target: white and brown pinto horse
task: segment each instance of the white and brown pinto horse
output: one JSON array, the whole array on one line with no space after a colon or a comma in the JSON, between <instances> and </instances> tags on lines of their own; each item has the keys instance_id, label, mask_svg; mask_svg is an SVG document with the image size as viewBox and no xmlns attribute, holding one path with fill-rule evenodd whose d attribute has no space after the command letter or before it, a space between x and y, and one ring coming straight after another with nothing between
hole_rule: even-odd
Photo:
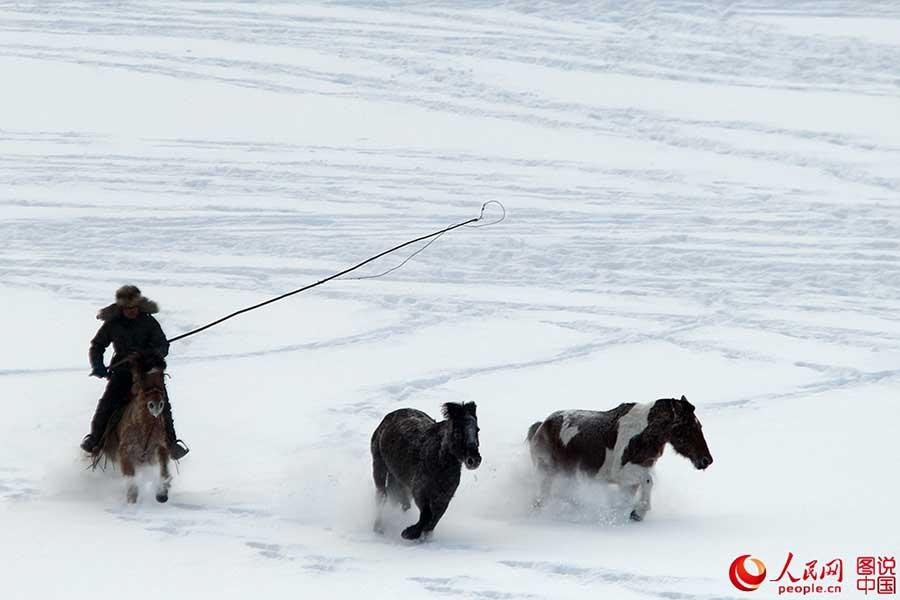
<instances>
[{"instance_id":1,"label":"white and brown pinto horse","mask_svg":"<svg viewBox=\"0 0 900 600\"><path fill-rule=\"evenodd\" d=\"M568 410L554 412L542 422L537 422L530 427L527 437L533 462L541 477L540 491L534 505L540 506L548 495L556 475L580 473L616 484L636 495L636 502L630 515L633 520L641 521L650 509L650 495L653 483L651 468L662 454L666 444L670 443L677 453L688 458L698 470L706 469L713 461L693 406L683 396L679 399L662 399L646 404L624 403L608 411Z\"/></svg>"}]
</instances>

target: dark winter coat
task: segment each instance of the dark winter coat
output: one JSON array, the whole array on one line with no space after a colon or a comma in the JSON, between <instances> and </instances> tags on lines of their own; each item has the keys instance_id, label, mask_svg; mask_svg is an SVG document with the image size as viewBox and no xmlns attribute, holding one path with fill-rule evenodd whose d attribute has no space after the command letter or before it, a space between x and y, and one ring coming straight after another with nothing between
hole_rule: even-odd
<instances>
[{"instance_id":1,"label":"dark winter coat","mask_svg":"<svg viewBox=\"0 0 900 600\"><path fill-rule=\"evenodd\" d=\"M169 344L159 322L151 315L158 312L158 304L144 297L141 301L139 315L134 320L124 316L120 307L114 303L98 311L97 319L105 321L91 342L89 356L92 367L102 366L104 353L109 344L113 344L114 353L110 364L115 364L133 352L152 353L164 358L168 353Z\"/></svg>"},{"instance_id":2,"label":"dark winter coat","mask_svg":"<svg viewBox=\"0 0 900 600\"><path fill-rule=\"evenodd\" d=\"M462 463L469 469L476 469L482 461L479 451L477 416L475 402L444 404L443 411L446 420L436 423L431 417L419 410L408 408L396 410L386 415L373 434L371 441L373 464L373 475L379 504L389 497L399 502L405 511L413 498L420 511L419 522L403 530L401 535L406 539L418 539L422 534L432 531L445 512L459 484ZM375 531L383 531L380 511L375 523Z\"/></svg>"}]
</instances>

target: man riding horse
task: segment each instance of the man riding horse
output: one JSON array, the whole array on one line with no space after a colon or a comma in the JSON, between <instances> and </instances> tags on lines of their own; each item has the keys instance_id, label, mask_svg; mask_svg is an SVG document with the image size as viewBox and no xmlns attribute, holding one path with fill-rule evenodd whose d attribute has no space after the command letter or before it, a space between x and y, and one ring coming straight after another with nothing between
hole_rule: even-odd
<instances>
[{"instance_id":1,"label":"man riding horse","mask_svg":"<svg viewBox=\"0 0 900 600\"><path fill-rule=\"evenodd\" d=\"M153 354L164 358L168 353L169 343L158 322L152 315L158 312L158 304L142 296L137 286L127 285L117 289L114 303L100 310L96 317L104 322L91 342L89 356L92 369L90 376L108 379L107 387L97 406L91 425L91 431L82 441L81 448L92 455L100 452L103 437L112 414L126 403L132 384L132 372L128 359L136 354ZM176 437L170 401L165 402L164 417L170 456L177 460L186 455L189 449ZM109 370L104 364L104 352L111 343L114 351Z\"/></svg>"}]
</instances>

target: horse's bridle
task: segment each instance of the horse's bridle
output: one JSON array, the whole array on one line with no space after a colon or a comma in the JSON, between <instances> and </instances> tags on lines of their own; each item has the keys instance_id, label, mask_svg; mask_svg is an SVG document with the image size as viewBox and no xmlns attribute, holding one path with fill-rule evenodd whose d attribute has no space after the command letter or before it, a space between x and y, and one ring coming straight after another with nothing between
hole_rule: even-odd
<instances>
[{"instance_id":1,"label":"horse's bridle","mask_svg":"<svg viewBox=\"0 0 900 600\"><path fill-rule=\"evenodd\" d=\"M164 403L168 402L167 392L164 384L162 385L153 385L145 388L139 384L139 387L143 400L148 393L158 393L161 397ZM150 441L158 423L160 418L164 416L165 413L163 409L159 415L153 417L153 423L146 439L143 450L143 454L146 456L149 446Z\"/></svg>"}]
</instances>

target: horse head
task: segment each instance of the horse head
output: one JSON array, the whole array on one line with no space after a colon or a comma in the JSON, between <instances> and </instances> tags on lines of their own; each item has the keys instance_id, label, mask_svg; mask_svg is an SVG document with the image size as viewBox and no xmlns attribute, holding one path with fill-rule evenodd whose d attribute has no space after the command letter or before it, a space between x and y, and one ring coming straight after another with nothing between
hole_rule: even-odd
<instances>
[{"instance_id":1,"label":"horse head","mask_svg":"<svg viewBox=\"0 0 900 600\"><path fill-rule=\"evenodd\" d=\"M676 452L689 459L697 469L703 470L712 464L713 459L702 431L702 426L695 414L695 407L683 396L678 400L671 400L673 421L670 440L669 440Z\"/></svg>"},{"instance_id":2,"label":"horse head","mask_svg":"<svg viewBox=\"0 0 900 600\"><path fill-rule=\"evenodd\" d=\"M447 443L450 454L471 470L477 469L482 460L479 450L479 439L478 434L479 430L476 412L476 404L472 402L462 403L445 403L442 408L443 415L450 424Z\"/></svg>"},{"instance_id":3,"label":"horse head","mask_svg":"<svg viewBox=\"0 0 900 600\"><path fill-rule=\"evenodd\" d=\"M164 358L154 355L135 354L128 358L131 365L133 384L133 392L138 400L145 402L148 411L153 418L157 418L163 413L166 402L166 394L164 381L166 364Z\"/></svg>"}]
</instances>

